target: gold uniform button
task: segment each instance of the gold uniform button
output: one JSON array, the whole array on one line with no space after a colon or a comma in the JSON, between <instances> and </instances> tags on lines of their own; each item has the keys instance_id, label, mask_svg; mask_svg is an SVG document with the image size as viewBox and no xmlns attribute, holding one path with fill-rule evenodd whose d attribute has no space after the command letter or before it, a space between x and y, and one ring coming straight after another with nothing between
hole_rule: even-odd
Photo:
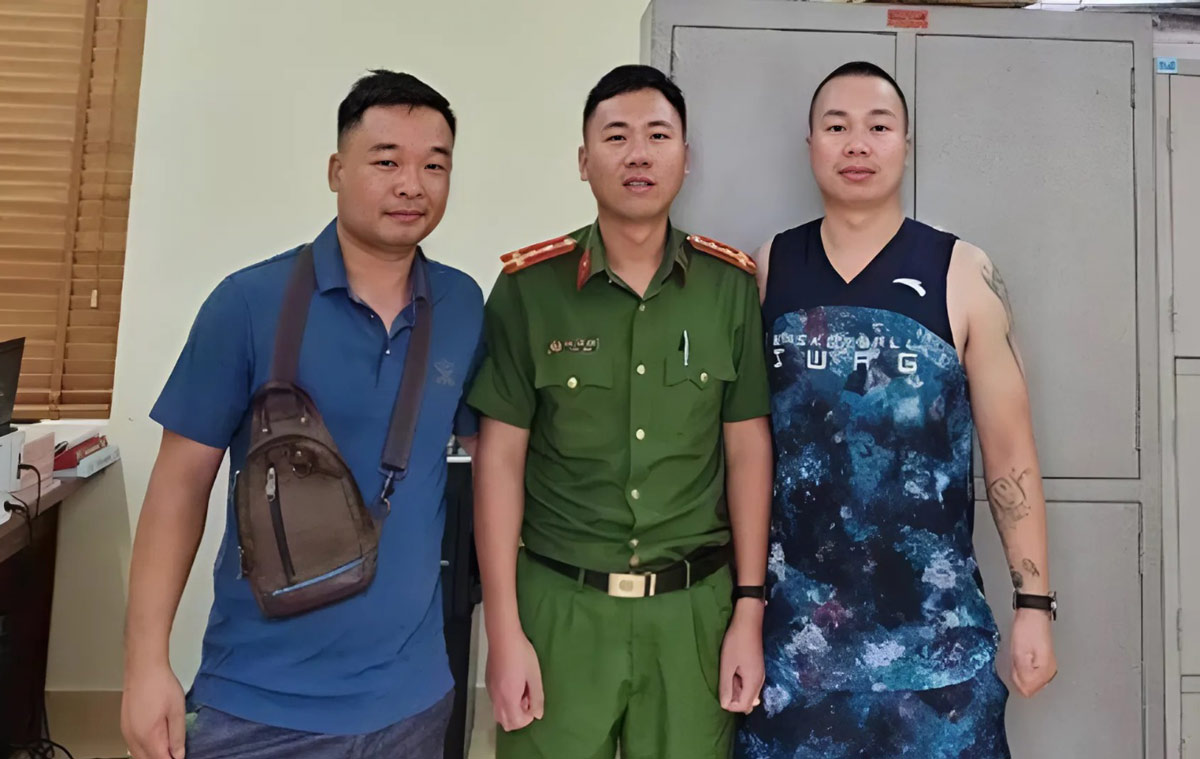
<instances>
[{"instance_id":1,"label":"gold uniform button","mask_svg":"<svg viewBox=\"0 0 1200 759\"><path fill-rule=\"evenodd\" d=\"M702 383L704 383L708 381L708 375L705 371L700 374L700 379Z\"/></svg>"},{"instance_id":2,"label":"gold uniform button","mask_svg":"<svg viewBox=\"0 0 1200 759\"><path fill-rule=\"evenodd\" d=\"M636 548L639 544L639 540L635 538L629 541L629 544L631 548Z\"/></svg>"},{"instance_id":3,"label":"gold uniform button","mask_svg":"<svg viewBox=\"0 0 1200 759\"><path fill-rule=\"evenodd\" d=\"M633 555L629 561L629 566L635 568L640 565L640 559L637 555Z\"/></svg>"},{"instance_id":4,"label":"gold uniform button","mask_svg":"<svg viewBox=\"0 0 1200 759\"><path fill-rule=\"evenodd\" d=\"M578 380L574 377L570 377L567 382L567 386L571 389L575 389L578 385Z\"/></svg>"},{"instance_id":5,"label":"gold uniform button","mask_svg":"<svg viewBox=\"0 0 1200 759\"><path fill-rule=\"evenodd\" d=\"M644 375L646 371L646 368L644 364L639 364L636 369L637 374Z\"/></svg>"},{"instance_id":6,"label":"gold uniform button","mask_svg":"<svg viewBox=\"0 0 1200 759\"><path fill-rule=\"evenodd\" d=\"M645 439L646 434L643 429L638 429L635 434L636 438L640 441Z\"/></svg>"},{"instance_id":7,"label":"gold uniform button","mask_svg":"<svg viewBox=\"0 0 1200 759\"><path fill-rule=\"evenodd\" d=\"M639 307L639 311L643 313L646 309L646 308L645 304L640 304Z\"/></svg>"},{"instance_id":8,"label":"gold uniform button","mask_svg":"<svg viewBox=\"0 0 1200 759\"><path fill-rule=\"evenodd\" d=\"M631 496L634 500L638 500L640 497L640 491L636 489L633 489L630 494Z\"/></svg>"}]
</instances>

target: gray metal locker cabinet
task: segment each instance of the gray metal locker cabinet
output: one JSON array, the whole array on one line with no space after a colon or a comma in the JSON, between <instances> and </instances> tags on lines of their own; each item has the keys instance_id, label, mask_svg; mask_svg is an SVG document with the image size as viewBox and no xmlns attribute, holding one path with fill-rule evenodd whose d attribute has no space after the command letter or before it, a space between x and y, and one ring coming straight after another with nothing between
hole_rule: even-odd
<instances>
[{"instance_id":1,"label":"gray metal locker cabinet","mask_svg":"<svg viewBox=\"0 0 1200 759\"><path fill-rule=\"evenodd\" d=\"M1200 179L1195 172L1200 163L1200 60L1179 58L1173 74L1157 77L1156 92L1158 134L1160 285L1164 291L1162 342L1174 349L1160 358L1162 369L1164 436L1164 575L1170 639L1166 652L1168 683L1168 744L1181 743L1184 759L1200 758L1200 558L1195 547L1200 540L1200 408L1200 216Z\"/></svg>"},{"instance_id":2,"label":"gray metal locker cabinet","mask_svg":"<svg viewBox=\"0 0 1200 759\"><path fill-rule=\"evenodd\" d=\"M1197 633L1200 629L1200 552L1195 549L1196 540L1200 535L1200 472L1196 469L1200 458L1200 359L1179 359L1176 379L1177 443L1179 515L1179 566L1181 605L1180 613L1182 693L1181 698L1183 759L1200 759L1200 641Z\"/></svg>"},{"instance_id":3,"label":"gray metal locker cabinet","mask_svg":"<svg viewBox=\"0 0 1200 759\"><path fill-rule=\"evenodd\" d=\"M1200 759L1200 693L1193 693L1183 695L1184 712L1183 731L1183 748L1182 759Z\"/></svg>"},{"instance_id":4,"label":"gray metal locker cabinet","mask_svg":"<svg viewBox=\"0 0 1200 759\"><path fill-rule=\"evenodd\" d=\"M981 246L993 257L1011 287L1021 345L1031 369L1030 385L1049 508L1053 583L1063 596L1063 613L1055 629L1061 675L1034 703L1013 695L1007 718L1015 757L1082 756L1098 759L1162 756L1164 743L1161 517L1158 417L1138 410L1158 407L1150 19L1141 16L929 7L927 29L891 27L888 6L745 0L654 0L643 19L642 60L670 72L688 97L693 170L673 211L677 224L751 250L777 232L820 215L819 196L807 164L807 107L814 85L837 65L853 59L870 59L892 72L909 97L915 145L906 188L907 211ZM980 502L976 540L989 596L1006 639L1011 616L1008 571L985 503ZM1007 651L1000 664L1007 677Z\"/></svg>"},{"instance_id":5,"label":"gray metal locker cabinet","mask_svg":"<svg viewBox=\"0 0 1200 759\"><path fill-rule=\"evenodd\" d=\"M923 221L949 229L989 252L1009 284L1021 348L1027 360L1041 462L1047 476L1083 478L1137 477L1136 423L1137 371L1135 220L1133 197L1133 124L1130 91L1133 45L1115 42L934 36L917 38L916 213Z\"/></svg>"},{"instance_id":6,"label":"gray metal locker cabinet","mask_svg":"<svg viewBox=\"0 0 1200 759\"><path fill-rule=\"evenodd\" d=\"M1181 612L1180 627L1185 633L1180 642L1180 671L1187 680L1196 681L1194 687L1200 691L1200 614L1200 551L1196 550L1194 539L1200 536L1200 417L1200 359L1179 359L1177 363L1176 384L1176 435L1180 549L1179 562Z\"/></svg>"},{"instance_id":7,"label":"gray metal locker cabinet","mask_svg":"<svg viewBox=\"0 0 1200 759\"><path fill-rule=\"evenodd\" d=\"M1173 235L1174 287L1174 323L1176 356L1200 357L1200 182L1195 175L1200 163L1200 61L1186 61L1194 75L1171 76L1170 86L1172 183L1171 187Z\"/></svg>"}]
</instances>

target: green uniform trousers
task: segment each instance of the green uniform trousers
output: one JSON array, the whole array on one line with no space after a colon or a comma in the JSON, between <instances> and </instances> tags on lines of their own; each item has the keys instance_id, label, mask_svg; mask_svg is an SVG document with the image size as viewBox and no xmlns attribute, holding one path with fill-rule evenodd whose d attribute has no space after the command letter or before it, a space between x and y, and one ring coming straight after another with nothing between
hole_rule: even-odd
<instances>
[{"instance_id":1,"label":"green uniform trousers","mask_svg":"<svg viewBox=\"0 0 1200 759\"><path fill-rule=\"evenodd\" d=\"M724 568L687 589L639 599L616 598L564 576L528 557L522 550L518 563L518 603L523 628L539 657L545 697L544 718L510 734L499 729L496 759L612 759L619 745L623 759L728 759L735 728L735 716L721 709L717 696L721 645L733 610L731 571Z\"/></svg>"}]
</instances>

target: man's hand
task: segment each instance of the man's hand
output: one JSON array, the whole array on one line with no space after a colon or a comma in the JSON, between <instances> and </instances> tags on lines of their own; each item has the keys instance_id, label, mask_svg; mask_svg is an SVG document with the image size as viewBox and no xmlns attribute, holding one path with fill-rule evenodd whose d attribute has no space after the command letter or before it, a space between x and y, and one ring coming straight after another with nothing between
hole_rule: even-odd
<instances>
[{"instance_id":1,"label":"man's hand","mask_svg":"<svg viewBox=\"0 0 1200 759\"><path fill-rule=\"evenodd\" d=\"M1057 664L1053 647L1050 614L1042 610L1022 608L1016 611L1013 622L1011 640L1012 670L1012 681L1022 696L1030 698L1044 688L1057 675Z\"/></svg>"},{"instance_id":2,"label":"man's hand","mask_svg":"<svg viewBox=\"0 0 1200 759\"><path fill-rule=\"evenodd\" d=\"M719 682L719 698L721 707L727 711L748 714L758 705L760 693L765 677L762 632L764 605L758 599L742 598L737 601L732 621L724 639L721 655Z\"/></svg>"},{"instance_id":3,"label":"man's hand","mask_svg":"<svg viewBox=\"0 0 1200 759\"><path fill-rule=\"evenodd\" d=\"M121 729L133 759L185 759L185 697L182 687L167 663L147 666L127 666L121 714Z\"/></svg>"},{"instance_id":4,"label":"man's hand","mask_svg":"<svg viewBox=\"0 0 1200 759\"><path fill-rule=\"evenodd\" d=\"M126 624L125 669L121 724L123 733L134 759L183 759L185 747L185 708L183 691L169 664L169 638L175 613L205 527L209 494L225 453L224 449L211 447L166 430L152 471L133 546L129 575L129 595Z\"/></svg>"},{"instance_id":5,"label":"man's hand","mask_svg":"<svg viewBox=\"0 0 1200 759\"><path fill-rule=\"evenodd\" d=\"M540 666L535 649L521 630L503 636L500 643L491 642L488 654L486 683L489 695L492 700L495 720L507 732L521 729L544 716L544 698Z\"/></svg>"}]
</instances>

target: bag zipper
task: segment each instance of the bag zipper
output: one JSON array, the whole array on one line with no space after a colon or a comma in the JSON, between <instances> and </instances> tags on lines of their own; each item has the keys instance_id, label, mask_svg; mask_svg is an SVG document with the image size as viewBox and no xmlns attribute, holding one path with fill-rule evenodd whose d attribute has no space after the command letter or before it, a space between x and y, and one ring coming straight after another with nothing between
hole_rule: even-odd
<instances>
[{"instance_id":1,"label":"bag zipper","mask_svg":"<svg viewBox=\"0 0 1200 759\"><path fill-rule=\"evenodd\" d=\"M269 504L272 523L283 568L289 585L295 582L295 572L284 526L281 505L278 488L276 470L274 466L267 469L265 492Z\"/></svg>"},{"instance_id":2,"label":"bag zipper","mask_svg":"<svg viewBox=\"0 0 1200 759\"><path fill-rule=\"evenodd\" d=\"M323 575L283 588L273 591L271 595L277 597L300 590L330 579L360 567L364 562L364 558L358 558L330 571Z\"/></svg>"},{"instance_id":3,"label":"bag zipper","mask_svg":"<svg viewBox=\"0 0 1200 759\"><path fill-rule=\"evenodd\" d=\"M241 543L241 536L239 531L238 543L237 547L238 553L238 569L236 579L240 580L245 578L247 574L246 561L244 549ZM237 497L237 488L238 480L241 475L241 470L238 470L233 473L231 480L229 496L230 502L235 502Z\"/></svg>"}]
</instances>

